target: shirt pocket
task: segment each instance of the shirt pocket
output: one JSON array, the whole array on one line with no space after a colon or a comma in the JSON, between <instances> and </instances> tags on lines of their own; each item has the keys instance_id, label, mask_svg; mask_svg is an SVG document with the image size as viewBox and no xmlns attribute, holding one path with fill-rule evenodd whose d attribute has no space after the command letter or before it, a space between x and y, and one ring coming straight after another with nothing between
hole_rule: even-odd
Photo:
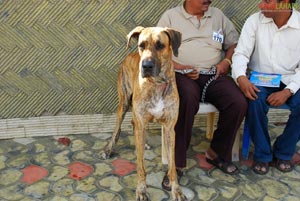
<instances>
[{"instance_id":1,"label":"shirt pocket","mask_svg":"<svg viewBox=\"0 0 300 201\"><path fill-rule=\"evenodd\" d=\"M284 45L276 51L276 53L274 56L278 62L279 65L283 68L287 70L294 70L298 65L300 61L300 48L294 48L290 46L286 46L288 45L286 44Z\"/></svg>"}]
</instances>

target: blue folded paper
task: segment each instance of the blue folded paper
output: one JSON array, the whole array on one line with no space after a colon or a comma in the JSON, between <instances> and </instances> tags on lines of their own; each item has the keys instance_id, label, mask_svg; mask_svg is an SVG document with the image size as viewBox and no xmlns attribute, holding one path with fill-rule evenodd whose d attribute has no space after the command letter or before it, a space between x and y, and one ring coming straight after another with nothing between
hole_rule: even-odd
<instances>
[{"instance_id":1,"label":"blue folded paper","mask_svg":"<svg viewBox=\"0 0 300 201\"><path fill-rule=\"evenodd\" d=\"M250 75L250 82L257 86L274 87L279 87L280 85L281 78L281 74L277 74L263 73L255 71L252 71Z\"/></svg>"}]
</instances>

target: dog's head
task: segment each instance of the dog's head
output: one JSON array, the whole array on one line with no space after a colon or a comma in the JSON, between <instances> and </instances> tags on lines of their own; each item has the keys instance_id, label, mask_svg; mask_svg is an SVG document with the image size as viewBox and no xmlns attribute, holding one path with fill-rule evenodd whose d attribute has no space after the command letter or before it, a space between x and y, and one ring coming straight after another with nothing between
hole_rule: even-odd
<instances>
[{"instance_id":1,"label":"dog's head","mask_svg":"<svg viewBox=\"0 0 300 201\"><path fill-rule=\"evenodd\" d=\"M181 43L181 33L173 29L168 28L154 27L150 27L146 28L139 26L134 29L127 35L128 39L127 46L129 46L131 38L138 38L138 46L140 57L140 69L142 78L149 77L155 77L159 75L161 71L165 72L169 69L163 69L169 67L172 60L172 54L177 57L178 55L178 49Z\"/></svg>"}]
</instances>

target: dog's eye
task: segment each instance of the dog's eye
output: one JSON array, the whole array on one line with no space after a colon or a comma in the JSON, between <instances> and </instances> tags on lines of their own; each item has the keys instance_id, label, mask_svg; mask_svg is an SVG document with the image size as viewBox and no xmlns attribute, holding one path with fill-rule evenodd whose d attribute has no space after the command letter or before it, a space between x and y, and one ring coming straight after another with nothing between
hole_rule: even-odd
<instances>
[{"instance_id":1,"label":"dog's eye","mask_svg":"<svg viewBox=\"0 0 300 201\"><path fill-rule=\"evenodd\" d=\"M160 50L164 49L165 45L163 44L159 41L158 41L156 45L157 50Z\"/></svg>"},{"instance_id":2,"label":"dog's eye","mask_svg":"<svg viewBox=\"0 0 300 201\"><path fill-rule=\"evenodd\" d=\"M144 50L145 48L145 43L141 43L138 45L140 49Z\"/></svg>"}]
</instances>

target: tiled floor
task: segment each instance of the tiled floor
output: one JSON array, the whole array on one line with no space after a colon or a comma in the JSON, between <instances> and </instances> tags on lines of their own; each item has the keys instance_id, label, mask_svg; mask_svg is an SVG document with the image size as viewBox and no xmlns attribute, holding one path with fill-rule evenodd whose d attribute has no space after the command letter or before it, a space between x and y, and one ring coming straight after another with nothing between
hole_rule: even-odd
<instances>
[{"instance_id":1,"label":"tiled floor","mask_svg":"<svg viewBox=\"0 0 300 201\"><path fill-rule=\"evenodd\" d=\"M23 138L13 140L0 140L0 200L42 200L61 201L66 200L85 201L135 200L136 174L136 158L133 134L122 133L116 148L116 152L110 160L101 160L101 151L108 141L111 133L94 135L74 135L55 137ZM251 159L246 161L242 160L236 163L240 169L240 173L234 176L226 175L219 170L206 163L204 153L210 143L205 138L205 130L194 129L192 144L189 150L188 166L181 181L184 194L191 200L231 200L244 201L257 200L272 201L276 200L295 201L300 200L300 166L296 164L294 172L288 173L281 173L272 166L268 174L264 176L257 175L251 171ZM159 130L150 130L148 134L148 142L152 149L145 151L148 191L152 201L170 200L170 193L161 189L161 183L166 167L161 164L161 138ZM273 137L281 132L284 125L271 125L269 129ZM300 159L299 154L295 154L294 162L299 163Z\"/></svg>"}]
</instances>

